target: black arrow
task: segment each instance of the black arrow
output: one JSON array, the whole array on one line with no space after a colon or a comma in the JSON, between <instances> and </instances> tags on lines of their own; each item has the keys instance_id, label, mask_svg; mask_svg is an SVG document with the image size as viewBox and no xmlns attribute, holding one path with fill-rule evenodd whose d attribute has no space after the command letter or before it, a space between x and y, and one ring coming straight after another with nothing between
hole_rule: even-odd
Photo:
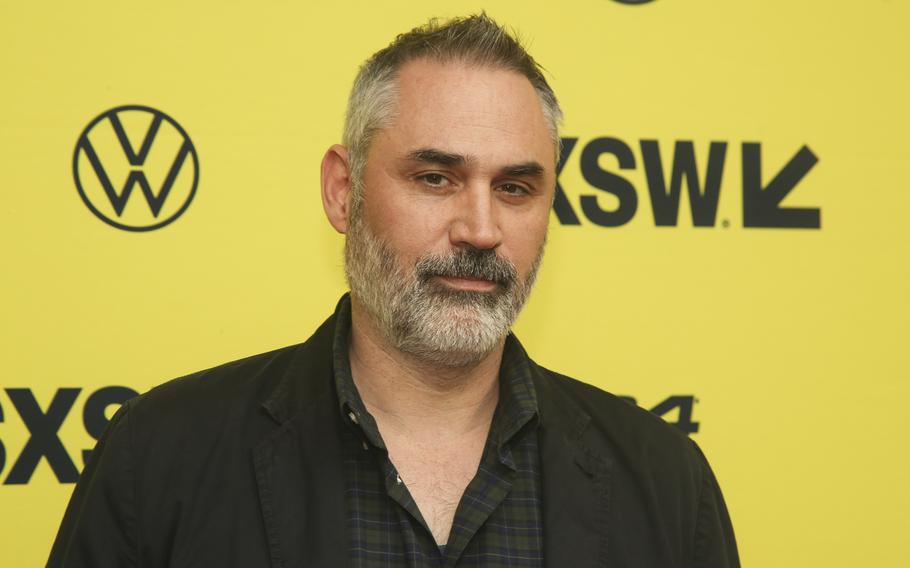
<instances>
[{"instance_id":1,"label":"black arrow","mask_svg":"<svg viewBox=\"0 0 910 568\"><path fill-rule=\"evenodd\" d=\"M742 143L743 205L743 222L745 227L782 228L820 228L820 208L780 208L781 202L819 160L805 144L765 187L761 186L761 143Z\"/></svg>"}]
</instances>

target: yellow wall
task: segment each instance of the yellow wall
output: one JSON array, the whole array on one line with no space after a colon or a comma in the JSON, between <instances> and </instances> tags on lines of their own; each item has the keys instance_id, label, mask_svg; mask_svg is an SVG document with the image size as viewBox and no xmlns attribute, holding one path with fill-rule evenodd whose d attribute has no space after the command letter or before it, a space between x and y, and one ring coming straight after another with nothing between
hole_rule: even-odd
<instances>
[{"instance_id":1,"label":"yellow wall","mask_svg":"<svg viewBox=\"0 0 910 568\"><path fill-rule=\"evenodd\" d=\"M339 139L346 95L358 64L398 33L434 15L451 16L483 9L519 30L548 72L567 115L563 136L579 139L559 178L580 225L565 225L553 214L548 252L536 291L516 330L537 361L653 407L672 395L693 396L694 437L707 452L724 488L746 566L903 566L910 500L906 444L910 365L907 347L910 190L907 186L910 6L899 1L663 0L632 6L609 0L464 2L7 2L0 11L0 354L5 368L0 378L0 566L38 566L44 562L73 484L61 483L43 457L25 483L10 485L10 474L30 435L15 403L66 404L67 388L81 389L58 434L76 468L93 443L82 418L87 399L101 388L120 385L140 392L171 377L305 339L342 293L341 240L325 223L318 194L318 164L325 147ZM78 194L72 168L79 135L98 114L121 105L145 105L169 114L187 131L199 158L199 186L186 213L164 228L143 232L121 231L92 214ZM656 226L641 141L655 140L668 180L676 141L692 141L703 184L711 142L726 142L715 227L694 227L685 183L676 226ZM743 185L767 185L804 146L809 150L764 195L767 212L748 206L764 222L788 217L779 208L807 208L800 223L818 214L821 228L744 227ZM600 227L583 214L582 199L609 213L620 201L596 187L601 170L620 175L635 189L638 207L632 219L618 227ZM614 138L629 148L635 167L622 170L615 154L593 155L583 175L582 151L597 138ZM179 147L180 136L163 125L147 164L156 191L169 161L153 150ZM192 187L189 165L180 174L161 215L170 215ZM148 222L148 207L137 187L122 217L130 224ZM124 128L137 147L150 119L125 114ZM109 153L118 151L108 125L92 143ZM97 180L85 190L104 205ZM761 151L760 182L754 169L755 143ZM121 181L128 171L121 159L112 177ZM794 183L782 205L772 195ZM84 156L76 156L81 172L91 172Z\"/></svg>"}]
</instances>

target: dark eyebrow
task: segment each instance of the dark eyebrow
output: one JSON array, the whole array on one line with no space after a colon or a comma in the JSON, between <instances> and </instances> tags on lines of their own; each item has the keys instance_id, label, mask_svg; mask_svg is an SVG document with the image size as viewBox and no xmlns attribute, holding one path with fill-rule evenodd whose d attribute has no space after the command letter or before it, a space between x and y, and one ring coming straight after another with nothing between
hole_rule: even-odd
<instances>
[{"instance_id":1,"label":"dark eyebrow","mask_svg":"<svg viewBox=\"0 0 910 568\"><path fill-rule=\"evenodd\" d=\"M505 166L501 171L502 175L510 177L528 177L539 178L543 176L544 172L543 166L537 162L532 161L520 164Z\"/></svg>"},{"instance_id":2,"label":"dark eyebrow","mask_svg":"<svg viewBox=\"0 0 910 568\"><path fill-rule=\"evenodd\" d=\"M438 165L447 166L463 165L468 161L465 156L451 153L432 148L422 148L409 153L407 157L409 160Z\"/></svg>"},{"instance_id":3,"label":"dark eyebrow","mask_svg":"<svg viewBox=\"0 0 910 568\"><path fill-rule=\"evenodd\" d=\"M453 153L434 148L422 148L410 152L407 156L407 160L450 167L464 165L473 160L471 157ZM510 177L524 177L539 178L543 176L545 170L541 164L535 161L530 161L522 163L504 166L500 171L500 175Z\"/></svg>"}]
</instances>

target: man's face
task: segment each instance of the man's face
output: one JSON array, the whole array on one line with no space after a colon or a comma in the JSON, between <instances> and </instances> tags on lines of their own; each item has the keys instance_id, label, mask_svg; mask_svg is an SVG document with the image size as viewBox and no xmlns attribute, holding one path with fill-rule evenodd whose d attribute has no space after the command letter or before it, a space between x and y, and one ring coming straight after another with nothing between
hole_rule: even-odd
<instances>
[{"instance_id":1,"label":"man's face","mask_svg":"<svg viewBox=\"0 0 910 568\"><path fill-rule=\"evenodd\" d=\"M526 78L517 73L498 69L419 60L407 63L399 72L396 117L373 137L363 174L363 201L352 215L346 250L346 267L354 298L366 308L396 347L426 360L453 366L472 364L488 352L504 337L529 293L543 249L555 183L555 147L536 92Z\"/></svg>"}]
</instances>

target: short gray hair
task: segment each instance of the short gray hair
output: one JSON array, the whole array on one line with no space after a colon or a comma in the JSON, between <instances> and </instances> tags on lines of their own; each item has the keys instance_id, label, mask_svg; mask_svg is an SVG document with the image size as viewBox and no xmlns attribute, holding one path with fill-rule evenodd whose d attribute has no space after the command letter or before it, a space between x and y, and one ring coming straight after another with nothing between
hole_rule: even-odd
<instances>
[{"instance_id":1,"label":"short gray hair","mask_svg":"<svg viewBox=\"0 0 910 568\"><path fill-rule=\"evenodd\" d=\"M560 143L558 128L562 120L562 113L555 95L543 74L543 69L527 52L517 38L485 14L485 13L444 21L436 19L399 36L387 47L377 52L362 65L355 80L349 99L342 141L349 151L353 206L358 209L362 195L362 174L372 139L376 132L388 124L394 114L397 101L397 75L403 65L409 61L425 58L440 62L461 62L484 67L499 68L517 72L527 78L539 96L543 112L550 129L558 158Z\"/></svg>"}]
</instances>

